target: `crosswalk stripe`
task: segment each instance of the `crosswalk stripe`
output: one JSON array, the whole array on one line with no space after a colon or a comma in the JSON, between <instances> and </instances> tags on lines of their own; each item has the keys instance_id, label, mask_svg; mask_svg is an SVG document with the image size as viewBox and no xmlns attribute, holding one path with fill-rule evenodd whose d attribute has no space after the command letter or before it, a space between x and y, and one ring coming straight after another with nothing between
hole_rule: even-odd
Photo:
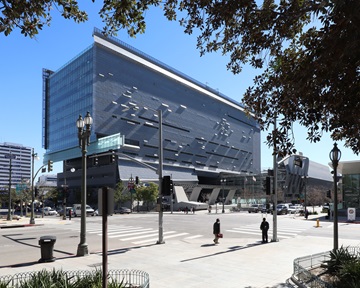
<instances>
[{"instance_id":1,"label":"crosswalk stripe","mask_svg":"<svg viewBox=\"0 0 360 288\"><path fill-rule=\"evenodd\" d=\"M148 239L140 241L132 242L135 244L143 244L149 242L154 242L159 239L157 238L151 238L153 239ZM181 234L177 234L169 236L164 236L164 240L166 240L170 238L178 237L183 236L189 234L187 233L179 233ZM166 233L165 231L164 235Z\"/></svg>"},{"instance_id":2,"label":"crosswalk stripe","mask_svg":"<svg viewBox=\"0 0 360 288\"><path fill-rule=\"evenodd\" d=\"M134 237L132 237L121 239L123 241L129 241L143 238L150 237L158 235L158 233L152 233L154 234L150 234ZM168 231L163 233L164 235L167 234L171 234L176 232L174 231Z\"/></svg>"},{"instance_id":3,"label":"crosswalk stripe","mask_svg":"<svg viewBox=\"0 0 360 288\"><path fill-rule=\"evenodd\" d=\"M108 236L110 238L128 237L131 236L144 234L155 231L153 229L149 229L152 231L142 231L134 233L120 234L119 234ZM99 233L98 235L100 235Z\"/></svg>"},{"instance_id":4,"label":"crosswalk stripe","mask_svg":"<svg viewBox=\"0 0 360 288\"><path fill-rule=\"evenodd\" d=\"M199 238L204 236L202 235L192 235L194 236L190 236L183 239L190 239L188 240L193 239Z\"/></svg>"},{"instance_id":5,"label":"crosswalk stripe","mask_svg":"<svg viewBox=\"0 0 360 288\"><path fill-rule=\"evenodd\" d=\"M126 233L131 233L140 232L154 230L151 228L144 228L140 229L135 229L131 230L131 229L128 230L116 231L108 233L108 235L112 235Z\"/></svg>"}]
</instances>

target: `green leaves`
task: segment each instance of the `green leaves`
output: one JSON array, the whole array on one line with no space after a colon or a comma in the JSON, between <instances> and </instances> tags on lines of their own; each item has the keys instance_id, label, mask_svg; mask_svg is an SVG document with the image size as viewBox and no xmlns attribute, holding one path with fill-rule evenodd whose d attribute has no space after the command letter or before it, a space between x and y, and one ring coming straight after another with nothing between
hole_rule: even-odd
<instances>
[{"instance_id":1,"label":"green leaves","mask_svg":"<svg viewBox=\"0 0 360 288\"><path fill-rule=\"evenodd\" d=\"M161 7L167 20L176 21L184 28L184 33L191 34L197 30L197 47L201 55L211 52L218 52L231 56L226 68L236 74L241 73L243 66L249 64L256 69L262 69L244 95L243 102L249 115L255 115L263 131L269 129L276 116L279 121L276 137L268 136L268 146L276 143L280 154L292 153L296 147L291 126L295 121L307 128L308 135L307 139L311 142L319 142L324 132L330 132L334 141L345 140L345 146L350 147L357 155L360 151L360 117L356 117L360 108L360 63L359 59L360 47L360 18L357 13L360 9L360 1L354 0L324 1L302 0L295 1L289 0L276 1L272 0L241 0L216 1L210 0L104 0L99 14L104 23L103 34L114 35L121 29L126 29L129 35L133 37L140 33L144 33L146 28L145 14L151 6ZM0 13L0 33L8 35L15 29L19 29L26 36L33 37L46 25L50 25L52 13L58 10L65 19L71 19L78 23L88 20L86 11L81 11L77 1L65 0L41 0L33 1L19 0L17 1L1 1Z\"/></svg>"}]
</instances>

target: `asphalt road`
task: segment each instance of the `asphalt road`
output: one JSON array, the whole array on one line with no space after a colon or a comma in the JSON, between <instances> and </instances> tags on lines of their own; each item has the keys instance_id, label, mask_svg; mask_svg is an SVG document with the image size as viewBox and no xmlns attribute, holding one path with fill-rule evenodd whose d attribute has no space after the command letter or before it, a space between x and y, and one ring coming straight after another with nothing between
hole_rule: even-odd
<instances>
[{"instance_id":1,"label":"asphalt road","mask_svg":"<svg viewBox=\"0 0 360 288\"><path fill-rule=\"evenodd\" d=\"M60 217L46 216L54 220L43 225L18 228L0 229L1 268L22 263L34 262L40 259L40 251L39 240L41 236L49 235L56 236L56 241L54 245L54 257L63 258L76 254L78 245L80 241L80 218L64 221ZM221 220L221 231L226 238L240 239L247 238L261 238L260 223L263 217L267 218L270 224L269 239L273 237L273 216L259 213L228 213L222 214L219 209L219 213L210 213L201 212L185 214L177 212L172 214L168 212L164 213L163 222L163 232L165 242L174 239L189 242L196 240L211 243L213 238L212 231L212 226L217 217ZM129 215L114 215L108 217L108 250L130 249L152 245L159 240L159 217L157 213L134 213ZM300 235L306 236L308 235L329 238L333 237L333 226L331 222L321 220L318 228L316 218L307 220L299 216L283 215L277 217L277 236L279 240L291 238ZM90 254L100 252L102 248L102 216L86 217L87 229L86 238ZM339 234L341 238L352 239L358 239L360 225L344 223L339 223Z\"/></svg>"}]
</instances>

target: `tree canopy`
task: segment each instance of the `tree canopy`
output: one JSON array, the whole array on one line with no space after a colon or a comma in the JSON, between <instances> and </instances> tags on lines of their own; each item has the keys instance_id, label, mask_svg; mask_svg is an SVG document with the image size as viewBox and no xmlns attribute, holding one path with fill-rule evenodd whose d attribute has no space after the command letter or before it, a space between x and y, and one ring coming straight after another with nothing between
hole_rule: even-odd
<instances>
[{"instance_id":1,"label":"tree canopy","mask_svg":"<svg viewBox=\"0 0 360 288\"><path fill-rule=\"evenodd\" d=\"M360 151L359 133L360 125L360 118L356 116L359 109L360 37L360 1L355 0L175 0L124 0L120 1L105 0L99 14L104 23L104 35L115 35L121 29L126 29L130 37L146 31L145 13L152 6L160 6L169 21L178 21L184 28L184 33L191 34L197 32L197 48L201 54L217 51L231 56L227 68L236 74L241 72L243 66L247 64L261 70L244 95L243 102L249 114L253 114L259 122L262 130L268 130L276 117L278 121L277 130L267 136L268 144L278 143L279 154L296 153L292 132L293 123L298 122L307 129L309 141L316 142L320 140L324 132L330 132L333 140L344 140L346 146L351 148L357 155ZM76 22L87 21L87 14L79 8L78 2L65 0L49 1L44 0L30 1L23 0L11 1L0 0L0 32L9 35L16 27L26 36L34 37L45 25L50 25L52 10L58 10L64 18L72 19Z\"/></svg>"}]
</instances>

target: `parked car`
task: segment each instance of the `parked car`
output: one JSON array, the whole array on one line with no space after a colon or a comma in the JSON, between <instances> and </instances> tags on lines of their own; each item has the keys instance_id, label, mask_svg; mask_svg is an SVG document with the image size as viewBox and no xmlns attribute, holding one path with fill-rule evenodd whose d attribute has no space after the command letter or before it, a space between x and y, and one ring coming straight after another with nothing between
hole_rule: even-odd
<instances>
[{"instance_id":1,"label":"parked car","mask_svg":"<svg viewBox=\"0 0 360 288\"><path fill-rule=\"evenodd\" d=\"M69 210L72 215L73 217L73 207L66 207L66 214L64 215L68 216L69 214ZM58 212L60 216L63 216L63 209L61 208Z\"/></svg>"},{"instance_id":2,"label":"parked car","mask_svg":"<svg viewBox=\"0 0 360 288\"><path fill-rule=\"evenodd\" d=\"M50 207L45 207L43 208L44 214L44 215L48 216L51 215L58 215L57 211L53 209Z\"/></svg>"},{"instance_id":3,"label":"parked car","mask_svg":"<svg viewBox=\"0 0 360 288\"><path fill-rule=\"evenodd\" d=\"M248 209L248 213L257 213L262 210L263 206L263 204L252 204Z\"/></svg>"},{"instance_id":4,"label":"parked car","mask_svg":"<svg viewBox=\"0 0 360 288\"><path fill-rule=\"evenodd\" d=\"M74 217L81 216L81 204L74 204L73 207L73 213ZM94 208L93 210L89 205L86 205L86 216L94 216L95 214Z\"/></svg>"},{"instance_id":5,"label":"parked car","mask_svg":"<svg viewBox=\"0 0 360 288\"><path fill-rule=\"evenodd\" d=\"M117 213L122 214L129 214L131 213L131 209L130 209L126 207L121 207L119 208L114 210L114 213L117 214Z\"/></svg>"}]
</instances>

